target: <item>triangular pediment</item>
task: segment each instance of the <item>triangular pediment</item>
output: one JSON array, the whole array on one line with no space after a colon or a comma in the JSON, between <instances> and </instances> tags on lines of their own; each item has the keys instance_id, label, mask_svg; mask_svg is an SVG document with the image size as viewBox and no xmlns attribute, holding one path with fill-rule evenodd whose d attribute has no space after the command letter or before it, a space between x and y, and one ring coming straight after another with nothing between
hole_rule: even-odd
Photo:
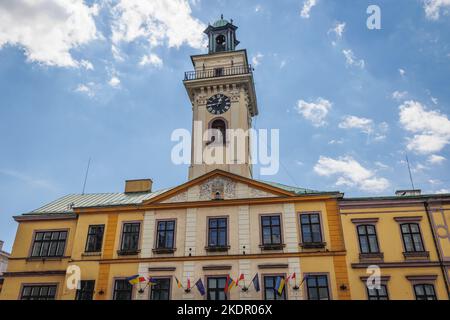
<instances>
[{"instance_id":1,"label":"triangular pediment","mask_svg":"<svg viewBox=\"0 0 450 320\"><path fill-rule=\"evenodd\" d=\"M258 181L220 170L215 170L167 191L154 198L148 200L143 204L170 203L178 203L214 200L217 191L219 190L223 200L267 198L295 196L295 193Z\"/></svg>"}]
</instances>

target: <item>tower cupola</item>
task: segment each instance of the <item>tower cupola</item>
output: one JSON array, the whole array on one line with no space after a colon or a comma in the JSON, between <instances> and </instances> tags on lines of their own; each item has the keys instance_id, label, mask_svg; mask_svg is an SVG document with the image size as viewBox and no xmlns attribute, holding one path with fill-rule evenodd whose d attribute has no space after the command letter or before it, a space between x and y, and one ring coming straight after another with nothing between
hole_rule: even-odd
<instances>
[{"instance_id":1,"label":"tower cupola","mask_svg":"<svg viewBox=\"0 0 450 320\"><path fill-rule=\"evenodd\" d=\"M236 38L236 33L237 27L233 24L233 20L229 21L225 20L221 14L221 18L212 25L208 25L208 26L204 33L208 35L209 43L209 53L221 52L228 51L234 51L239 42Z\"/></svg>"}]
</instances>

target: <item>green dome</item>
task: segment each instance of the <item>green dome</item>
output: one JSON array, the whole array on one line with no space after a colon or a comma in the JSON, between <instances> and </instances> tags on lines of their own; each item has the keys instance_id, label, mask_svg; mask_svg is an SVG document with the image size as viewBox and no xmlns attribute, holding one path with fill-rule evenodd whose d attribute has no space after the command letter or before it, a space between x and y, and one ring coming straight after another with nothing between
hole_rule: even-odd
<instances>
[{"instance_id":1,"label":"green dome","mask_svg":"<svg viewBox=\"0 0 450 320\"><path fill-rule=\"evenodd\" d=\"M222 27L228 24L229 22L226 20L222 18L222 19L216 21L213 25L215 27Z\"/></svg>"}]
</instances>

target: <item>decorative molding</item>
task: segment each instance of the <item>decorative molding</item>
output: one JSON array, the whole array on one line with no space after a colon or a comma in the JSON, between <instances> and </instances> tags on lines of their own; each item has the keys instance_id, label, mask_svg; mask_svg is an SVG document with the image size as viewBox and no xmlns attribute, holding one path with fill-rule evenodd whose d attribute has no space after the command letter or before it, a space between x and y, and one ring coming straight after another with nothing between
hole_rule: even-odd
<instances>
[{"instance_id":1,"label":"decorative molding","mask_svg":"<svg viewBox=\"0 0 450 320\"><path fill-rule=\"evenodd\" d=\"M417 222L421 221L423 217L421 216L406 216L402 217L394 217L393 219L397 222L401 223L406 222Z\"/></svg>"},{"instance_id":2,"label":"decorative molding","mask_svg":"<svg viewBox=\"0 0 450 320\"><path fill-rule=\"evenodd\" d=\"M206 271L217 270L231 270L232 268L232 266L230 265L206 265L205 267L204 265L202 269Z\"/></svg>"},{"instance_id":3,"label":"decorative molding","mask_svg":"<svg viewBox=\"0 0 450 320\"><path fill-rule=\"evenodd\" d=\"M385 275L387 276L380 276L380 280L382 284L385 284L390 280L391 276L389 275ZM369 277L370 276L361 276L360 279L361 281L366 282Z\"/></svg>"},{"instance_id":4,"label":"decorative molding","mask_svg":"<svg viewBox=\"0 0 450 320\"><path fill-rule=\"evenodd\" d=\"M379 218L354 218L356 219L351 219L351 222L355 224L364 224L366 223L370 224L377 223L379 220Z\"/></svg>"},{"instance_id":5,"label":"decorative molding","mask_svg":"<svg viewBox=\"0 0 450 320\"><path fill-rule=\"evenodd\" d=\"M162 203L173 203L184 202L188 201L188 192L187 190L185 191L180 193L168 199L161 202Z\"/></svg>"},{"instance_id":6,"label":"decorative molding","mask_svg":"<svg viewBox=\"0 0 450 320\"><path fill-rule=\"evenodd\" d=\"M150 272L172 272L176 270L176 267L149 267L146 269Z\"/></svg>"},{"instance_id":7,"label":"decorative molding","mask_svg":"<svg viewBox=\"0 0 450 320\"><path fill-rule=\"evenodd\" d=\"M412 282L432 281L434 281L436 280L438 276L436 275L405 275L406 279Z\"/></svg>"},{"instance_id":8,"label":"decorative molding","mask_svg":"<svg viewBox=\"0 0 450 320\"><path fill-rule=\"evenodd\" d=\"M34 276L57 276L66 275L66 270L48 270L46 271L31 271L11 272L7 272L3 273L3 277L23 277Z\"/></svg>"},{"instance_id":9,"label":"decorative molding","mask_svg":"<svg viewBox=\"0 0 450 320\"><path fill-rule=\"evenodd\" d=\"M78 214L66 213L64 214L44 214L28 215L14 216L13 218L16 222L33 221L57 220L75 220L78 218Z\"/></svg>"},{"instance_id":10,"label":"decorative molding","mask_svg":"<svg viewBox=\"0 0 450 320\"><path fill-rule=\"evenodd\" d=\"M262 264L258 265L258 268L261 269L273 269L288 268L289 266L289 264L283 264L279 263L281 264Z\"/></svg>"},{"instance_id":11,"label":"decorative molding","mask_svg":"<svg viewBox=\"0 0 450 320\"><path fill-rule=\"evenodd\" d=\"M430 261L427 260L423 261L415 261L393 262L377 262L377 266L381 268L395 268L418 267L439 267L441 264L437 261ZM352 263L351 266L354 269L365 269L371 265L373 265L373 262L364 262L359 263ZM444 265L446 265L450 266L450 262L446 263L444 261Z\"/></svg>"}]
</instances>

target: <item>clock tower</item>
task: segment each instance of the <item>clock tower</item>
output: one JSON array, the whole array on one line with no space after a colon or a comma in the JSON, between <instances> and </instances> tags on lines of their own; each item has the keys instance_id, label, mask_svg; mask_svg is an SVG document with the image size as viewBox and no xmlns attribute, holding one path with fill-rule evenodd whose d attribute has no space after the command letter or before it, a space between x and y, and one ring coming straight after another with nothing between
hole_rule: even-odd
<instances>
[{"instance_id":1,"label":"clock tower","mask_svg":"<svg viewBox=\"0 0 450 320\"><path fill-rule=\"evenodd\" d=\"M191 164L189 168L189 180L196 178L212 170L219 169L250 178L252 177L252 167L249 130L252 126L252 119L258 112L252 67L248 64L247 50L235 50L239 42L236 37L237 28L232 21L223 20L223 16L211 26L210 24L204 32L208 37L208 53L190 56L195 71L186 72L183 82L192 105L193 117L193 129L191 149Z\"/></svg>"}]
</instances>

